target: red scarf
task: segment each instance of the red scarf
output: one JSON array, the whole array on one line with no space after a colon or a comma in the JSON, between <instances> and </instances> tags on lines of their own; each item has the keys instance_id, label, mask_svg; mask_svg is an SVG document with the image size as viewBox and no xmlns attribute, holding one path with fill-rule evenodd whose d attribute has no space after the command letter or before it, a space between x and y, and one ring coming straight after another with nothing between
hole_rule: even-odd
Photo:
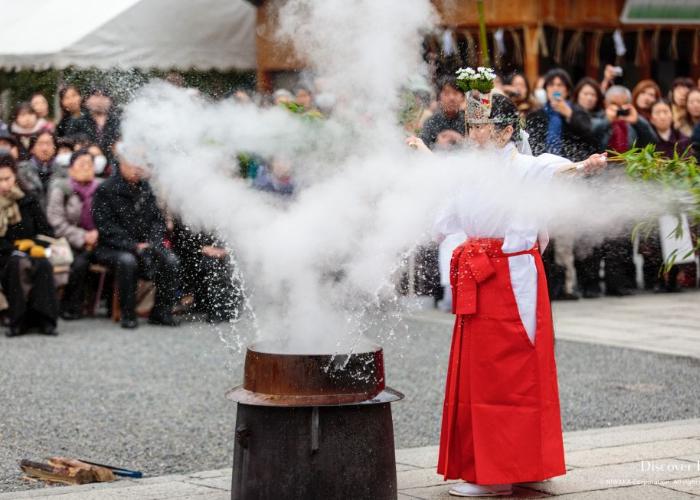
<instances>
[{"instance_id":1,"label":"red scarf","mask_svg":"<svg viewBox=\"0 0 700 500\"><path fill-rule=\"evenodd\" d=\"M612 133L609 140L608 148L621 153L629 150L628 125L626 121L622 120L616 120L612 122Z\"/></svg>"}]
</instances>

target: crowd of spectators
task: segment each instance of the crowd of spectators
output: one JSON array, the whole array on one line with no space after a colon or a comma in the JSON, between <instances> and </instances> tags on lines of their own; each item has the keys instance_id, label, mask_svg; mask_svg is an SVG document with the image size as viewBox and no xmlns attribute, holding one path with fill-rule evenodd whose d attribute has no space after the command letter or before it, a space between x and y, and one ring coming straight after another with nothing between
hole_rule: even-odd
<instances>
[{"instance_id":1,"label":"crowd of spectators","mask_svg":"<svg viewBox=\"0 0 700 500\"><path fill-rule=\"evenodd\" d=\"M62 118L55 124L49 117L49 105L45 96L35 93L29 102L17 104L10 123L0 122L0 310L9 337L33 331L56 336L58 318L78 320L103 300L109 314L120 321L122 328L137 328L140 313L152 324L175 326L180 322L176 313L200 313L210 322L228 321L238 317L242 300L240 291L233 279L233 264L227 243L214 235L195 232L180 221L177 213L167 209L151 188L148 169L130 162L120 154L120 115L109 92L103 88L92 88L85 97L77 86L69 85L58 91ZM259 188L273 191L277 188L274 164L259 163L259 173L267 175L267 182L257 179ZM153 293L140 293L150 282ZM286 180L282 189L288 193L291 183Z\"/></svg>"},{"instance_id":2,"label":"crowd of spectators","mask_svg":"<svg viewBox=\"0 0 700 500\"><path fill-rule=\"evenodd\" d=\"M209 322L237 319L242 302L241 291L232 276L233 261L228 244L217 235L192 231L156 196L149 182L149 172L120 155L120 114L108 90L96 86L84 95L77 86L68 85L59 90L60 121L51 121L48 98L39 93L15 107L11 121L0 125L0 309L9 337L35 329L50 335L57 333L57 319L79 320L100 297L93 296L102 289L104 303L112 316L120 318L122 328L137 328L139 311L153 324L176 326L180 312L202 313ZM623 151L653 143L664 155L700 153L700 90L690 78L678 77L665 93L653 80L642 80L631 89L621 84L614 67L607 66L601 81L586 76L575 84L564 69L553 69L541 77L532 89L524 75L516 72L499 78L495 89L513 100L521 114L534 154L554 153L576 161L605 150ZM552 299L572 299L627 295L637 286L630 227L594 245L573 230L554 233L545 258ZM434 94L423 89L414 93L419 113L406 126L408 133L418 133L429 147L442 150L461 146L465 136L465 98L451 75L437 78ZM294 192L292 169L288 159L239 155L242 176L249 178L251 187L285 198ZM644 288L670 292L696 282L695 267L674 266L669 273L659 273L662 264L660 238L654 234L641 241L638 249L643 258ZM237 91L227 98L284 106L295 112L331 113L334 101L332 95L316 92L310 84L290 90L279 88L269 98ZM423 248L420 267L423 277L423 290L440 293L439 279L435 252ZM64 270L55 265L60 243L70 246L72 257ZM155 291L149 302L140 282L151 283Z\"/></svg>"}]
</instances>

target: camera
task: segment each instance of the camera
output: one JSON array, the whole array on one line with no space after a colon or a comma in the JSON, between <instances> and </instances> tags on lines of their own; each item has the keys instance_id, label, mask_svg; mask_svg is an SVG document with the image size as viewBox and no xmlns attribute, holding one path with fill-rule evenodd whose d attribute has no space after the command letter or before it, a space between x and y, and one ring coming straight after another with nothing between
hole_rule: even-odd
<instances>
[{"instance_id":1,"label":"camera","mask_svg":"<svg viewBox=\"0 0 700 500\"><path fill-rule=\"evenodd\" d=\"M617 112L617 116L620 117L625 117L630 115L630 109L618 109Z\"/></svg>"}]
</instances>

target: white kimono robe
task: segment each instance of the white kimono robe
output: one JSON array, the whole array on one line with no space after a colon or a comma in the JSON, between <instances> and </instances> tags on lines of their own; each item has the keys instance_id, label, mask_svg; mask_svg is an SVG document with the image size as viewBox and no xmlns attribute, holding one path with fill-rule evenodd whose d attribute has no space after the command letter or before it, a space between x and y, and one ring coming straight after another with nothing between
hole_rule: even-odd
<instances>
[{"instance_id":1,"label":"white kimono robe","mask_svg":"<svg viewBox=\"0 0 700 500\"><path fill-rule=\"evenodd\" d=\"M529 220L514 213L504 216L501 204L494 204L495 193L490 192L486 193L475 190L466 190L448 202L436 220L434 228L435 233L442 235L450 235L463 232L467 238L500 238L504 240L502 247L504 254L530 250L538 240L538 234L545 234L543 221ZM536 329L537 285L537 271L533 256L525 254L509 257L509 267L512 286L522 323L533 345ZM571 161L555 155L545 154L535 157L519 153L513 143L509 142L506 146L496 151L497 159L506 163L502 168L508 168L508 176L516 176L521 179L548 182L558 169Z\"/></svg>"}]
</instances>

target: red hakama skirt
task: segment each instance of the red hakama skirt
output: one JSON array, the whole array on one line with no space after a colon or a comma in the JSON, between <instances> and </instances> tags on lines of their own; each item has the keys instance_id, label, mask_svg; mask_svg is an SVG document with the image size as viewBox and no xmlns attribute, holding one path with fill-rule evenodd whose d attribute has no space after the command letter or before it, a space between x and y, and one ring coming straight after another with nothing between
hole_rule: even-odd
<instances>
[{"instance_id":1,"label":"red hakama skirt","mask_svg":"<svg viewBox=\"0 0 700 500\"><path fill-rule=\"evenodd\" d=\"M538 247L524 252L505 254L501 251L502 239L470 239L456 249L451 259L451 282L453 290L453 311L456 315L447 377L437 471L447 479L460 479L477 484L535 482L566 473L553 339L553 325L545 275ZM535 342L531 342L521 320L511 283L508 256L527 254L534 256L538 277Z\"/></svg>"}]
</instances>

